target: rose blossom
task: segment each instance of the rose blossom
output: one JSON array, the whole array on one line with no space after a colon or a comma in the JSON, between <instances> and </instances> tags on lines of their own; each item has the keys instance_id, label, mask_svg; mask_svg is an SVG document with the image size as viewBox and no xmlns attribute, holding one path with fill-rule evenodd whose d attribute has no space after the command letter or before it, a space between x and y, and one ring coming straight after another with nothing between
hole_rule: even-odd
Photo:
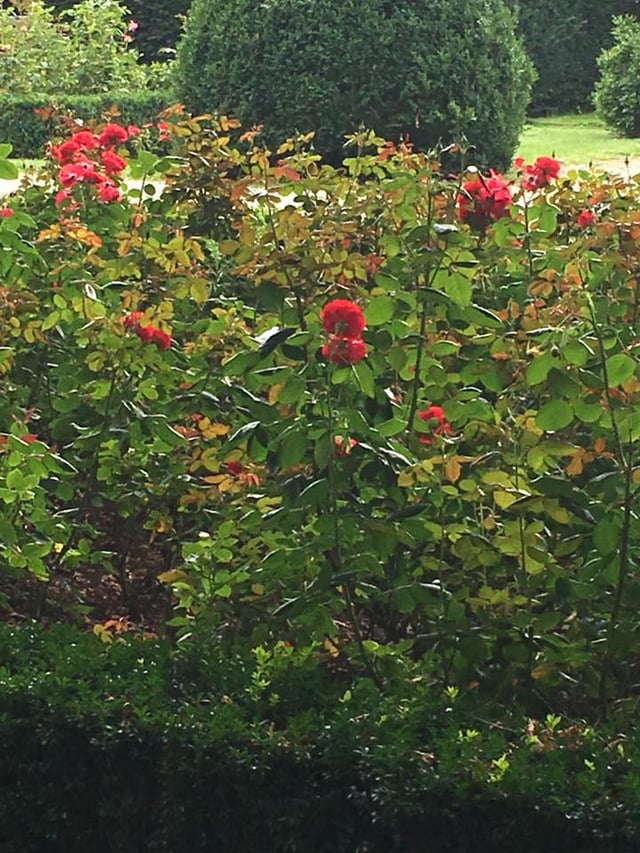
<instances>
[{"instance_id":1,"label":"rose blossom","mask_svg":"<svg viewBox=\"0 0 640 853\"><path fill-rule=\"evenodd\" d=\"M324 306L321 314L323 329L330 334L353 338L359 338L366 325L363 311L356 303L345 299L334 299Z\"/></svg>"},{"instance_id":2,"label":"rose blossom","mask_svg":"<svg viewBox=\"0 0 640 853\"><path fill-rule=\"evenodd\" d=\"M576 219L577 224L580 228L585 229L590 226L594 224L595 220L595 214L590 210L587 209L580 212Z\"/></svg>"},{"instance_id":3,"label":"rose blossom","mask_svg":"<svg viewBox=\"0 0 640 853\"><path fill-rule=\"evenodd\" d=\"M357 363L366 357L367 351L365 342L359 338L350 338L333 334L322 348L322 355L333 363L340 364L353 364Z\"/></svg>"},{"instance_id":4,"label":"rose blossom","mask_svg":"<svg viewBox=\"0 0 640 853\"><path fill-rule=\"evenodd\" d=\"M418 412L418 416L422 421L435 423L431 436L423 433L419 434L419 441L424 444L432 444L437 437L443 434L447 435L451 434L451 426L442 407L436 405L432 405L426 409Z\"/></svg>"},{"instance_id":5,"label":"rose blossom","mask_svg":"<svg viewBox=\"0 0 640 853\"><path fill-rule=\"evenodd\" d=\"M457 198L458 216L459 220L479 229L484 229L491 220L496 221L507 215L507 209L512 202L512 196L509 181L502 175L491 170L489 176L479 176L465 182Z\"/></svg>"}]
</instances>

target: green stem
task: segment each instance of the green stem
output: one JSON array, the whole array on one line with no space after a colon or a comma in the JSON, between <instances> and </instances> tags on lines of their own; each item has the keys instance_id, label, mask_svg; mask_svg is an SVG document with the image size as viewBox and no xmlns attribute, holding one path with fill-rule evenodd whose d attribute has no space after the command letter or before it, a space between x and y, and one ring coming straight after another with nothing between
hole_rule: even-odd
<instances>
[{"instance_id":1,"label":"green stem","mask_svg":"<svg viewBox=\"0 0 640 853\"><path fill-rule=\"evenodd\" d=\"M333 547L329 557L335 574L342 575L341 586L344 592L344 597L350 624L354 633L363 664L378 689L382 692L384 688L382 681L367 650L355 606L354 597L354 589L350 579L346 577L343 557L341 519L339 511L337 483L335 465L335 425L331 387L331 369L329 368L327 376L327 397L328 409L327 418L330 447L328 462L329 482L329 508L332 519L333 535Z\"/></svg>"}]
</instances>

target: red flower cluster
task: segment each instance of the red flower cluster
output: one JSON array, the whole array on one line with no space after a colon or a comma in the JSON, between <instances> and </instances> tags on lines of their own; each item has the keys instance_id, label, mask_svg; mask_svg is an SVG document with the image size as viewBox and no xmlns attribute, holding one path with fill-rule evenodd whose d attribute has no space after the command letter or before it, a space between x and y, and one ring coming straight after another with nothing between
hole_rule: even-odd
<instances>
[{"instance_id":1,"label":"red flower cluster","mask_svg":"<svg viewBox=\"0 0 640 853\"><path fill-rule=\"evenodd\" d=\"M329 335L328 342L322 346L322 355L332 362L338 364L353 364L357 363L366 357L367 351L366 345L361 336L366 324L364 315L361 308L352 301L343 299L335 299L325 305L321 315L323 328Z\"/></svg>"},{"instance_id":2,"label":"red flower cluster","mask_svg":"<svg viewBox=\"0 0 640 853\"><path fill-rule=\"evenodd\" d=\"M595 220L595 214L590 210L586 209L581 211L576 220L577 224L580 228L585 229L590 226L594 224Z\"/></svg>"},{"instance_id":3,"label":"red flower cluster","mask_svg":"<svg viewBox=\"0 0 640 853\"><path fill-rule=\"evenodd\" d=\"M420 442L424 444L432 444L436 438L443 434L447 435L451 435L451 426L442 407L436 405L432 405L426 409L418 412L418 417L425 422L434 422L435 424L431 436L421 433L419 437Z\"/></svg>"},{"instance_id":4,"label":"red flower cluster","mask_svg":"<svg viewBox=\"0 0 640 853\"><path fill-rule=\"evenodd\" d=\"M558 178L561 166L560 162L553 158L544 156L538 157L533 165L525 165L523 158L517 158L514 164L519 171L523 171L523 188L529 190L534 190L546 187L551 181Z\"/></svg>"},{"instance_id":5,"label":"red flower cluster","mask_svg":"<svg viewBox=\"0 0 640 853\"><path fill-rule=\"evenodd\" d=\"M259 486L261 482L260 476L239 461L235 460L232 460L225 463L226 472L248 486Z\"/></svg>"},{"instance_id":6,"label":"red flower cluster","mask_svg":"<svg viewBox=\"0 0 640 853\"><path fill-rule=\"evenodd\" d=\"M60 145L52 147L51 154L60 165L59 178L62 188L56 196L56 205L78 206L73 194L73 189L79 184L95 186L98 198L107 204L121 200L122 194L114 179L126 168L126 160L115 151L117 147L138 133L138 129L132 126L126 128L114 123L106 124L99 136L88 130L78 131Z\"/></svg>"},{"instance_id":7,"label":"red flower cluster","mask_svg":"<svg viewBox=\"0 0 640 853\"><path fill-rule=\"evenodd\" d=\"M155 343L159 350L166 350L171 346L172 338L171 334L150 324L141 325L141 321L145 318L144 312L134 311L122 318L122 322L126 329L134 330L140 339L145 343Z\"/></svg>"},{"instance_id":8,"label":"red flower cluster","mask_svg":"<svg viewBox=\"0 0 640 853\"><path fill-rule=\"evenodd\" d=\"M490 221L497 221L507 215L507 209L512 202L510 183L503 175L491 170L488 177L479 175L463 184L457 199L458 216L459 220L481 230L485 229Z\"/></svg>"}]
</instances>

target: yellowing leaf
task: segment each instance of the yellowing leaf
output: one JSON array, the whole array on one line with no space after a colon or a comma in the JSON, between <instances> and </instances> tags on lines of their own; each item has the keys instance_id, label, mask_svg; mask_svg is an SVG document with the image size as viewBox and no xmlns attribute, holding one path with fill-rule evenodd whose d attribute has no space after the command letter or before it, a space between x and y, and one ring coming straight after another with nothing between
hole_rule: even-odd
<instances>
[{"instance_id":1,"label":"yellowing leaf","mask_svg":"<svg viewBox=\"0 0 640 853\"><path fill-rule=\"evenodd\" d=\"M331 657L336 658L340 655L340 651L338 645L339 639L336 637L333 638L327 637L324 641L323 645L325 649Z\"/></svg>"},{"instance_id":2,"label":"yellowing leaf","mask_svg":"<svg viewBox=\"0 0 640 853\"><path fill-rule=\"evenodd\" d=\"M597 453L602 453L606 448L606 440L602 437L598 437L594 444L594 451Z\"/></svg>"},{"instance_id":3,"label":"yellowing leaf","mask_svg":"<svg viewBox=\"0 0 640 853\"><path fill-rule=\"evenodd\" d=\"M513 491L512 492L499 490L495 490L493 494L494 501L500 508L505 509L512 505L517 500L521 497L519 494Z\"/></svg>"},{"instance_id":4,"label":"yellowing leaf","mask_svg":"<svg viewBox=\"0 0 640 853\"><path fill-rule=\"evenodd\" d=\"M161 583L168 584L172 584L187 580L187 574L181 570L169 570L158 575L157 578Z\"/></svg>"},{"instance_id":5,"label":"yellowing leaf","mask_svg":"<svg viewBox=\"0 0 640 853\"><path fill-rule=\"evenodd\" d=\"M94 635L98 637L102 642L107 643L113 643L113 638L111 632L103 625L97 622L93 627L93 631Z\"/></svg>"},{"instance_id":6,"label":"yellowing leaf","mask_svg":"<svg viewBox=\"0 0 640 853\"><path fill-rule=\"evenodd\" d=\"M444 467L444 472L445 476L450 482L455 483L460 477L462 469L460 464L459 457L455 456L447 458Z\"/></svg>"},{"instance_id":7,"label":"yellowing leaf","mask_svg":"<svg viewBox=\"0 0 640 853\"><path fill-rule=\"evenodd\" d=\"M407 469L399 474L398 479L398 485L401 487L411 487L415 481L415 477L414 473L412 469Z\"/></svg>"}]
</instances>

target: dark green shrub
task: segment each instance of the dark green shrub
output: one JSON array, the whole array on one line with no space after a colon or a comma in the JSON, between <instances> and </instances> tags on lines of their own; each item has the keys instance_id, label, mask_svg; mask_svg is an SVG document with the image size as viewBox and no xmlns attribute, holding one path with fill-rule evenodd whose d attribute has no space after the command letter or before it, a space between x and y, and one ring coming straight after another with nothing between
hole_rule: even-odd
<instances>
[{"instance_id":1,"label":"dark green shrub","mask_svg":"<svg viewBox=\"0 0 640 853\"><path fill-rule=\"evenodd\" d=\"M621 16L614 19L614 45L600 55L598 62L601 72L601 78L595 88L595 101L598 112L609 126L627 136L640 136L640 20L629 16Z\"/></svg>"},{"instance_id":2,"label":"dark green shrub","mask_svg":"<svg viewBox=\"0 0 640 853\"><path fill-rule=\"evenodd\" d=\"M392 140L406 133L419 148L427 148L465 138L476 147L473 159L504 168L511 159L522 126L532 78L531 66L515 33L512 16L501 0L425 0L390 3L385 0L313 0L279 0L265 5L249 0L195 0L178 51L178 96L193 111L220 111L237 116L245 123L264 123L267 140L273 144L297 132L315 131L315 146L335 161L341 153L345 135L363 125Z\"/></svg>"},{"instance_id":3,"label":"dark green shrub","mask_svg":"<svg viewBox=\"0 0 640 853\"><path fill-rule=\"evenodd\" d=\"M0 847L4 853L40 853L45 850L84 853L108 840L112 853L207 853L218 850L332 853L425 853L464 853L473 837L482 853L503 853L507 837L510 853L626 851L638 848L638 788L633 769L638 753L633 727L620 737L579 724L562 730L559 716L536 722L513 712L496 725L482 722L496 710L485 705L479 714L473 696L438 696L431 687L417 684L407 693L383 696L364 681L337 702L330 689L316 707L280 716L282 700L273 693L268 708L253 700L261 667L222 653L219 642L201 639L187 656L162 642L126 639L107 644L63 625L49 632L0 628ZM309 658L293 650L286 666L292 676L309 671ZM201 660L197 691L186 686L184 674ZM299 699L307 702L303 683L298 684Z\"/></svg>"},{"instance_id":4,"label":"dark green shrub","mask_svg":"<svg viewBox=\"0 0 640 853\"><path fill-rule=\"evenodd\" d=\"M162 90L125 93L113 93L102 95L60 96L53 98L47 95L17 96L5 93L0 95L0 140L13 145L12 157L41 158L55 128L56 120L50 109L54 108L56 115L71 114L84 120L95 119L109 112L114 105L119 109L121 121L125 124L141 125L155 120L160 112L171 103L171 94Z\"/></svg>"},{"instance_id":5,"label":"dark green shrub","mask_svg":"<svg viewBox=\"0 0 640 853\"><path fill-rule=\"evenodd\" d=\"M527 50L535 66L538 76L533 89L529 113L535 115L592 109L591 96L598 73L596 59L601 50L611 42L611 21L613 15L634 11L637 7L637 0L605 0L596 4L590 0L506 0L509 7L517 12L519 31L522 35Z\"/></svg>"}]
</instances>

